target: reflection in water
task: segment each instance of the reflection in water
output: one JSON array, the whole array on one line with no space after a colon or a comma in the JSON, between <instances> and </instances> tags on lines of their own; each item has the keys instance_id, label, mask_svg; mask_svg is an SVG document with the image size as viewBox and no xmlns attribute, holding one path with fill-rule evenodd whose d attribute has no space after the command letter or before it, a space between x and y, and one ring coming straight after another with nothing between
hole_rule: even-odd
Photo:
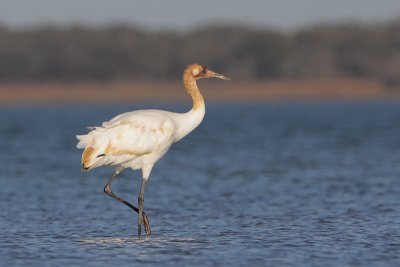
<instances>
[{"instance_id":1,"label":"reflection in water","mask_svg":"<svg viewBox=\"0 0 400 267\"><path fill-rule=\"evenodd\" d=\"M88 244L139 244L144 243L161 244L168 245L168 243L181 243L182 245L197 244L205 244L209 241L194 238L176 237L167 238L155 237L146 236L141 238L133 237L126 237L128 238L120 237L100 237L83 239L79 240L79 243Z\"/></svg>"}]
</instances>

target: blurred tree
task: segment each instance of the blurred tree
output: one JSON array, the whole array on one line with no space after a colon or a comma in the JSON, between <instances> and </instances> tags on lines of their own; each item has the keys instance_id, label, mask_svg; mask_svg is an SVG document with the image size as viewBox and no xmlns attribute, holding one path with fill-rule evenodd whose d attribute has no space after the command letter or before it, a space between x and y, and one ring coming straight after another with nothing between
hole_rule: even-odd
<instances>
[{"instance_id":1,"label":"blurred tree","mask_svg":"<svg viewBox=\"0 0 400 267\"><path fill-rule=\"evenodd\" d=\"M58 28L46 27L12 31L0 26L0 82L23 81L73 81L92 80L171 79L180 79L182 70L189 63L196 62L211 66L238 79L277 79L281 78L300 79L318 79L340 77L351 77L380 79L390 86L400 84L400 20L381 25L356 25L352 24L332 25L322 25L301 30L292 34L286 34L264 29L253 29L244 27L211 25L186 33L164 32L146 32L123 25L100 29L84 27Z\"/></svg>"}]
</instances>

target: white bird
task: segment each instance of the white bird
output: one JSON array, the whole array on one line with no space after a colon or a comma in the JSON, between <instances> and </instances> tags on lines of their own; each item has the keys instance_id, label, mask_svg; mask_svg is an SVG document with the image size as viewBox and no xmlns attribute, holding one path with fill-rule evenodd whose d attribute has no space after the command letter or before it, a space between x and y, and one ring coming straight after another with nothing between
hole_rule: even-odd
<instances>
[{"instance_id":1,"label":"white bird","mask_svg":"<svg viewBox=\"0 0 400 267\"><path fill-rule=\"evenodd\" d=\"M186 136L200 124L205 114L205 103L196 83L197 79L214 77L225 80L230 79L210 70L200 64L192 64L185 69L183 76L184 87L193 100L192 109L186 113L177 113L160 110L139 110L121 114L108 121L104 122L101 126L89 128L91 131L85 135L77 135L79 149L84 149L81 162L84 171L105 165L112 165L115 169L103 191L108 195L123 203L138 213L138 236L141 237L141 228L142 222L147 235L151 233L148 218L143 210L145 186L154 165L168 150L172 144ZM138 201L138 208L113 193L111 189L112 180L125 168L130 168L134 170L142 169L142 181Z\"/></svg>"}]
</instances>

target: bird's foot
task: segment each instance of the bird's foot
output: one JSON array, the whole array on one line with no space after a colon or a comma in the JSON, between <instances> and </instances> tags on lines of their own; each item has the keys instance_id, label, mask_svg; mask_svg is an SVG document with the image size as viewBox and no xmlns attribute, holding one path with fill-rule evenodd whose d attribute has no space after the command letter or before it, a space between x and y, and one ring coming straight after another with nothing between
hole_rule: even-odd
<instances>
[{"instance_id":1,"label":"bird's foot","mask_svg":"<svg viewBox=\"0 0 400 267\"><path fill-rule=\"evenodd\" d=\"M142 211L142 220L144 228L145 231L148 236L152 235L151 234L151 230L149 221L147 216L144 211L143 213Z\"/></svg>"}]
</instances>

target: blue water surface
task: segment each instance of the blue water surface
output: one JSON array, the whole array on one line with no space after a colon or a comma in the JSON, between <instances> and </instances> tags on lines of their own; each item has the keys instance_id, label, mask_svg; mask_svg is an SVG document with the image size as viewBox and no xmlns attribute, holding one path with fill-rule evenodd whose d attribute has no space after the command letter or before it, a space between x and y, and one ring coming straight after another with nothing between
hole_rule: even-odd
<instances>
[{"instance_id":1,"label":"blue water surface","mask_svg":"<svg viewBox=\"0 0 400 267\"><path fill-rule=\"evenodd\" d=\"M200 127L172 148L153 170L146 189L145 208L152 226L152 236L140 239L136 238L137 226L137 215L125 206L104 194L102 190L113 169L105 167L86 173L81 173L80 160L81 152L76 149L75 133L85 133L85 127L98 124L121 112L144 107L136 105L126 106L84 106L0 108L0 183L0 266L260 266L400 266L400 104L393 102L371 102L366 103L289 103L208 105L205 119ZM135 204L140 184L140 172L125 170L113 184L114 192ZM185 111L183 106L157 106L175 111Z\"/></svg>"}]
</instances>

